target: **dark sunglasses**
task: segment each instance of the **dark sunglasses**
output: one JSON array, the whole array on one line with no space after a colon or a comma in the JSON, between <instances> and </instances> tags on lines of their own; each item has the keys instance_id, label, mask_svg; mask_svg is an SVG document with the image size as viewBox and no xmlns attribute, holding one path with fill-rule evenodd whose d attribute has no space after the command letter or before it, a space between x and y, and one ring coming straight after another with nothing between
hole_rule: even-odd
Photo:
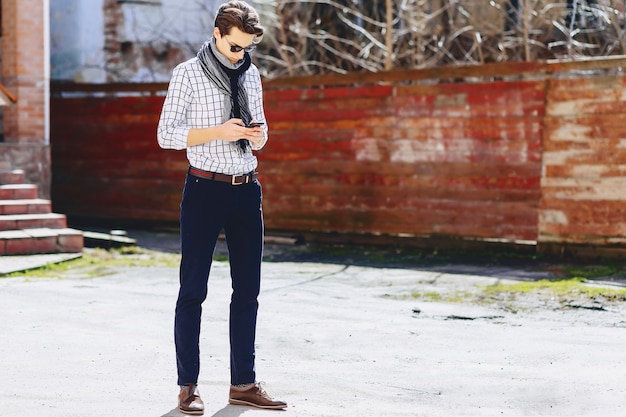
<instances>
[{"instance_id":1,"label":"dark sunglasses","mask_svg":"<svg viewBox=\"0 0 626 417\"><path fill-rule=\"evenodd\" d=\"M257 45L252 44L244 48L245 47L241 47L238 45L230 45L230 51L234 53L237 53L243 50L248 53L249 53L255 50L256 46Z\"/></svg>"},{"instance_id":2,"label":"dark sunglasses","mask_svg":"<svg viewBox=\"0 0 626 417\"><path fill-rule=\"evenodd\" d=\"M234 44L233 44L227 39L226 39L230 46L230 51L233 53L237 53L243 50L248 53L249 53L255 50L256 46L257 45L253 43L246 47L242 47L238 45Z\"/></svg>"}]
</instances>

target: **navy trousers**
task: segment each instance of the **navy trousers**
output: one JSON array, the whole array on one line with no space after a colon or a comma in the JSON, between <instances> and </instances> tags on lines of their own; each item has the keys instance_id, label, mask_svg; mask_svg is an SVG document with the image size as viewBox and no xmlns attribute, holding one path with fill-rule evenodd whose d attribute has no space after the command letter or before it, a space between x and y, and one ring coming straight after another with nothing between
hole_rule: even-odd
<instances>
[{"instance_id":1,"label":"navy trousers","mask_svg":"<svg viewBox=\"0 0 626 417\"><path fill-rule=\"evenodd\" d=\"M206 300L208 279L214 252L219 233L223 228L228 248L232 286L230 310L230 360L231 384L235 385L255 382L255 339L264 231L261 203L262 199L261 185L257 180L247 184L237 185L200 178L188 174L182 197L180 221L181 243L180 286L175 313L175 342L179 385L196 384L200 367L199 339L201 323L202 303Z\"/></svg>"}]
</instances>

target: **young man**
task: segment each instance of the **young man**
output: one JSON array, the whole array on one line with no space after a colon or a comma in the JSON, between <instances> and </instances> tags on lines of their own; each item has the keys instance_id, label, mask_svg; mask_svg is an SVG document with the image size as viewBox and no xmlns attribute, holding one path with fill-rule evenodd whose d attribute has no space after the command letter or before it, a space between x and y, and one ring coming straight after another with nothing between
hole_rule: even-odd
<instances>
[{"instance_id":1,"label":"young man","mask_svg":"<svg viewBox=\"0 0 626 417\"><path fill-rule=\"evenodd\" d=\"M179 408L183 413L201 415L205 408L196 387L199 373L199 339L202 304L207 295L207 282L218 235L223 228L228 248L232 282L230 313L230 360L231 382L229 402L271 409L285 409L286 403L272 399L255 380L255 337L264 231L261 206L262 195L256 172L257 160L252 151L262 149L267 139L260 72L251 62L250 54L264 33L257 12L244 1L231 1L221 5L217 12L213 37L202 46L196 57L177 66L173 72L159 122L157 135L159 146L168 149L186 149L189 165L181 204L180 225L182 258L180 268L180 286L175 313L175 339L179 392ZM250 127L257 121L261 126Z\"/></svg>"}]
</instances>

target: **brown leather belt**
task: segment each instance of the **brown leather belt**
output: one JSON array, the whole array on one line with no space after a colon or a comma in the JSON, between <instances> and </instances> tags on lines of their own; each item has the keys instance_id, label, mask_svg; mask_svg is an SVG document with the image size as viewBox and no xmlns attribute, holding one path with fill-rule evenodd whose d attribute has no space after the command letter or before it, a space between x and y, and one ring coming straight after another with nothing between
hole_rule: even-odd
<instances>
[{"instance_id":1,"label":"brown leather belt","mask_svg":"<svg viewBox=\"0 0 626 417\"><path fill-rule=\"evenodd\" d=\"M247 184L252 182L258 178L258 172L252 172L247 174L237 175L230 175L218 173L207 171L197 168L190 166L188 172L192 175L197 177L216 181L229 183L232 185L240 185Z\"/></svg>"}]
</instances>

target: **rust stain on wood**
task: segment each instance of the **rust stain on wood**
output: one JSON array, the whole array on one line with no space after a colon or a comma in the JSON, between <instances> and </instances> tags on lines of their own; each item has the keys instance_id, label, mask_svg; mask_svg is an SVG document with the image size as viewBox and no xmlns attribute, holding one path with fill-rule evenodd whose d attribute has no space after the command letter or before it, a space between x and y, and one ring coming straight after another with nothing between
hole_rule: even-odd
<instances>
[{"instance_id":1,"label":"rust stain on wood","mask_svg":"<svg viewBox=\"0 0 626 417\"><path fill-rule=\"evenodd\" d=\"M626 210L626 195L623 191L626 186L626 129L624 125L626 118L626 78L622 76L606 76L600 77L553 80L549 81L549 88L544 147L542 189L539 222L539 240L549 242L563 242L581 244L617 244L626 243Z\"/></svg>"},{"instance_id":2,"label":"rust stain on wood","mask_svg":"<svg viewBox=\"0 0 626 417\"><path fill-rule=\"evenodd\" d=\"M579 243L594 242L619 242L625 232L626 142L626 82L622 75L591 78L493 82L403 86L399 85L267 90L265 100L271 142L258 154L268 230L317 231L368 234L444 234L462 237L480 237ZM163 96L52 98L51 142L53 165L53 201L56 209L72 215L176 221L186 162L184 152L164 151L156 145L156 126Z\"/></svg>"}]
</instances>

